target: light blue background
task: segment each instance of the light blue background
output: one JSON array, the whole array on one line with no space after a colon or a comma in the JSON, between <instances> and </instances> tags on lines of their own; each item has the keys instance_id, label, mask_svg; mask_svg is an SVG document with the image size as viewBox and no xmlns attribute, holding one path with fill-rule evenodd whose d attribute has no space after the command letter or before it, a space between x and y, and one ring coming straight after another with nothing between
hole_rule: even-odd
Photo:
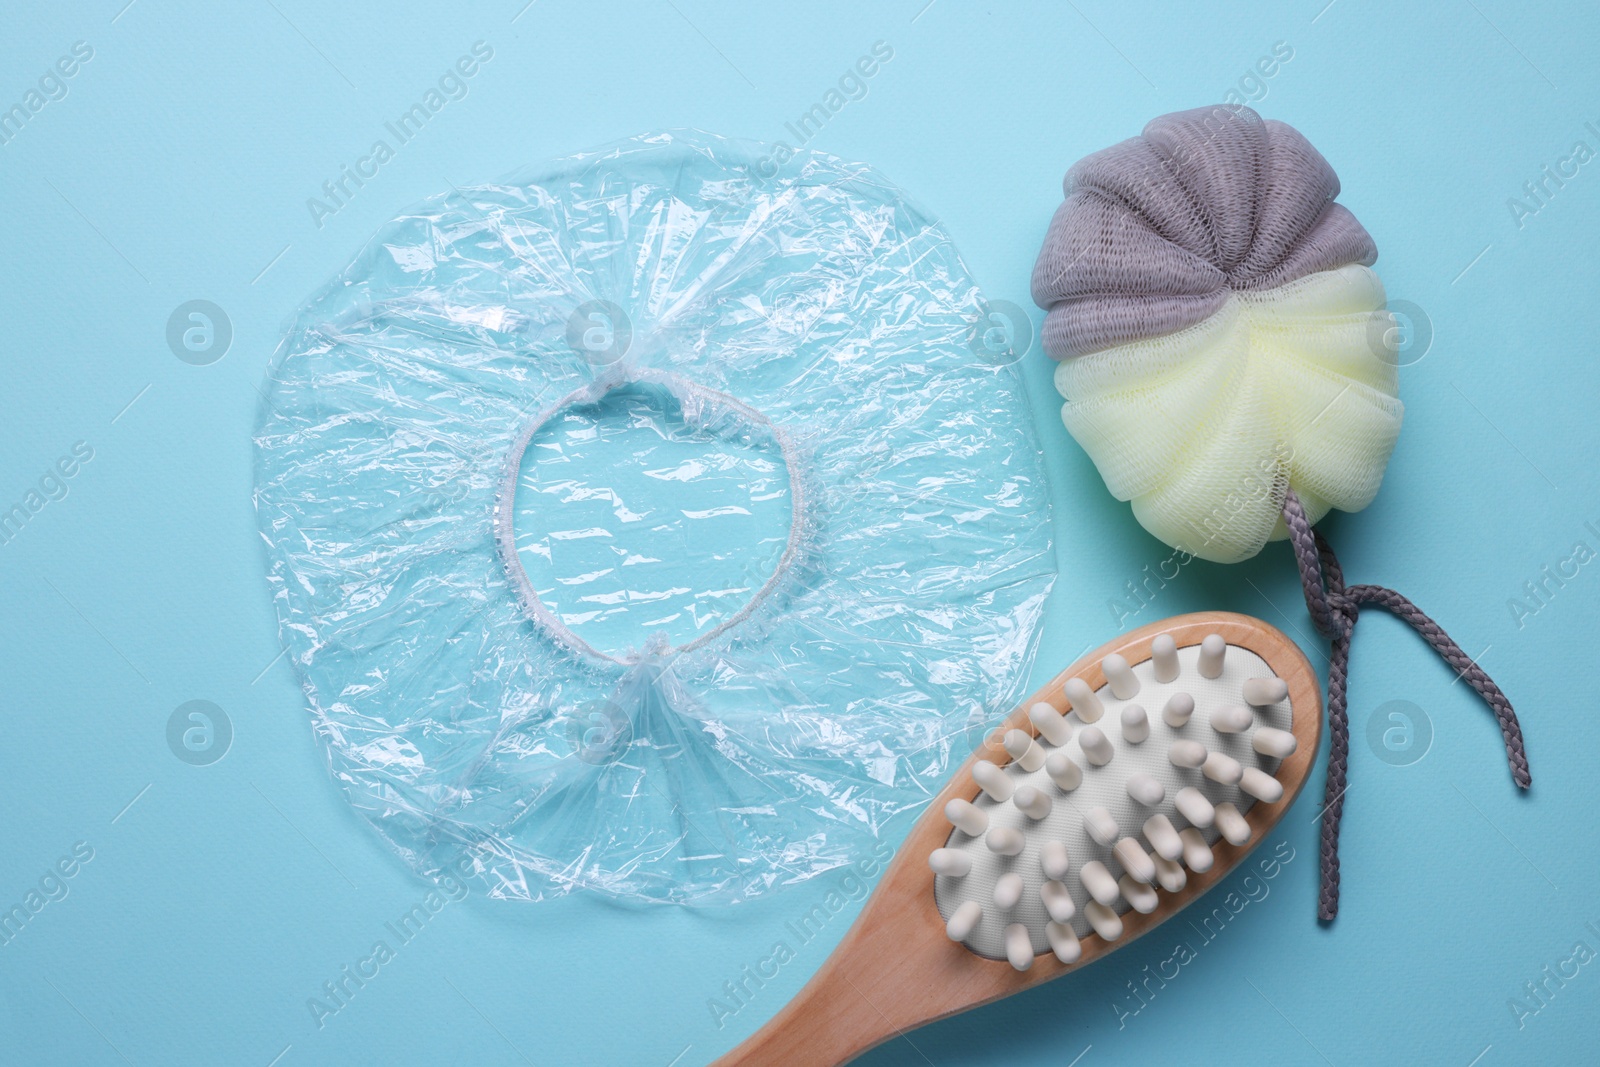
<instances>
[{"instance_id":1,"label":"light blue background","mask_svg":"<svg viewBox=\"0 0 1600 1067\"><path fill-rule=\"evenodd\" d=\"M305 1003L426 892L349 810L328 778L275 633L250 502L250 435L278 327L395 210L445 188L641 131L681 125L771 141L879 39L895 49L869 90L828 122L812 146L874 164L942 218L990 296L1028 306L1027 277L1067 166L1165 111L1215 102L1280 40L1295 49L1257 107L1302 129L1338 168L1346 202L1376 238L1390 295L1423 308L1437 333L1426 356L1402 373L1409 418L1380 497L1365 513L1325 523L1353 580L1395 584L1450 628L1518 703L1535 777L1532 795L1515 796L1490 715L1399 622L1370 612L1355 643L1343 913L1329 929L1313 920L1320 773L1276 833L1298 856L1247 911L1138 1014L1119 1019L1113 1004L1182 932L1161 932L1066 980L896 1041L863 1060L874 1065L1164 1062L1513 1064L1593 1062L1600 961L1581 968L1520 1030L1507 1002L1600 926L1595 648L1600 563L1590 563L1519 626L1507 603L1581 541L1600 550L1596 358L1600 162L1589 163L1519 228L1506 202L1581 139L1600 150L1594 10L1479 0L1403 6L1358 0L1232 5L1228 14L1124 4L814 3L761 13L731 0L582 5L565 0L435 5L100 0L0 14L0 106L8 107L80 39L95 56L0 152L4 383L0 507L10 507L80 439L95 456L0 552L4 694L0 907L17 902L79 840L95 855L0 953L0 1062L20 1064L700 1064L734 1045L798 990L850 923L842 913L720 1030L706 1003L831 887L830 878L730 911L631 911L580 898L533 906L453 902L319 1030ZM1060 427L1046 358L1026 360L1034 415L1049 458L1061 568L1034 681L1127 626L1181 611L1218 607L1257 614L1290 630L1322 667L1285 546L1241 566L1189 565L1138 616L1117 622L1107 602L1169 553L1139 529ZM316 227L305 203L478 39L495 57L348 205ZM224 306L236 331L229 353L210 367L180 363L163 339L169 312L194 297ZM209 768L179 762L164 737L172 709L193 698L215 701L233 720L232 751ZM1411 700L1433 721L1432 751L1411 767L1382 763L1364 740L1368 717L1389 700Z\"/></svg>"}]
</instances>

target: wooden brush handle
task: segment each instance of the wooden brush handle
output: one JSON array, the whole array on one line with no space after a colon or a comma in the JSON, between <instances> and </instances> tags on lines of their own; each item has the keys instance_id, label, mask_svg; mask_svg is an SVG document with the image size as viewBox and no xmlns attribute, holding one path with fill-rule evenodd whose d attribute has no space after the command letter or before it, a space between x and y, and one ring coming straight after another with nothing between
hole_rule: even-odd
<instances>
[{"instance_id":1,"label":"wooden brush handle","mask_svg":"<svg viewBox=\"0 0 1600 1067\"><path fill-rule=\"evenodd\" d=\"M1007 964L980 957L949 941L933 899L933 881L923 854L912 863L896 862L837 948L799 994L755 1034L715 1063L720 1067L827 1067L847 1062L883 1042L919 1026L1013 991L1016 974Z\"/></svg>"},{"instance_id":2,"label":"wooden brush handle","mask_svg":"<svg viewBox=\"0 0 1600 1067\"><path fill-rule=\"evenodd\" d=\"M896 999L902 980L898 975L870 974L859 956L832 957L802 991L759 1031L717 1062L717 1067L829 1067L846 1062L916 1023L900 1011Z\"/></svg>"}]
</instances>

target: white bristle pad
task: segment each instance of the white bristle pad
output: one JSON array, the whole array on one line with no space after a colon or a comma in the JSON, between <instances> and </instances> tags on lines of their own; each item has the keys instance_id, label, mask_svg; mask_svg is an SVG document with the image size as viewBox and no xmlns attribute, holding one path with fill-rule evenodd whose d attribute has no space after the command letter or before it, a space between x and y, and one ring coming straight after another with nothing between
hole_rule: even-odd
<instances>
[{"instance_id":1,"label":"white bristle pad","mask_svg":"<svg viewBox=\"0 0 1600 1067\"><path fill-rule=\"evenodd\" d=\"M1180 665L1175 641L1169 634L1161 634L1152 640L1152 670L1155 681L1159 683L1170 683L1176 679L1180 670Z\"/></svg>"},{"instance_id":2,"label":"white bristle pad","mask_svg":"<svg viewBox=\"0 0 1600 1067\"><path fill-rule=\"evenodd\" d=\"M1031 967L1035 956L1031 940L1031 936L1025 924L1016 922L1007 927L1005 935L1006 958L1017 971L1026 971Z\"/></svg>"},{"instance_id":3,"label":"white bristle pad","mask_svg":"<svg viewBox=\"0 0 1600 1067\"><path fill-rule=\"evenodd\" d=\"M1150 736L1149 717L1144 708L1137 704L1130 704L1121 711L1121 725L1122 739L1131 744L1141 744Z\"/></svg>"},{"instance_id":4,"label":"white bristle pad","mask_svg":"<svg viewBox=\"0 0 1600 1067\"><path fill-rule=\"evenodd\" d=\"M1096 726L1088 726L1078 733L1079 747L1090 764L1100 768L1110 762L1116 751L1108 736Z\"/></svg>"},{"instance_id":5,"label":"white bristle pad","mask_svg":"<svg viewBox=\"0 0 1600 1067\"><path fill-rule=\"evenodd\" d=\"M1113 653L1102 660L1102 669L1112 696L1119 700L1130 700L1137 695L1140 689L1139 680L1123 656Z\"/></svg>"},{"instance_id":6,"label":"white bristle pad","mask_svg":"<svg viewBox=\"0 0 1600 1067\"><path fill-rule=\"evenodd\" d=\"M1018 787L1012 799L1017 808L1033 820L1041 820L1049 815L1053 807L1053 802L1049 794L1031 785L1025 785Z\"/></svg>"},{"instance_id":7,"label":"white bristle pad","mask_svg":"<svg viewBox=\"0 0 1600 1067\"><path fill-rule=\"evenodd\" d=\"M1159 903L1159 895L1151 885L1136 880L1125 874L1119 881L1119 888L1131 907L1141 914L1148 914L1156 910Z\"/></svg>"},{"instance_id":8,"label":"white bristle pad","mask_svg":"<svg viewBox=\"0 0 1600 1067\"><path fill-rule=\"evenodd\" d=\"M1037 702L1030 708L1029 717L1031 723L1048 744L1059 747L1066 744L1071 737L1071 727L1066 718L1051 705L1043 702Z\"/></svg>"},{"instance_id":9,"label":"white bristle pad","mask_svg":"<svg viewBox=\"0 0 1600 1067\"><path fill-rule=\"evenodd\" d=\"M1099 696L1079 678L1071 678L1064 683L1063 692L1072 705L1072 711L1082 723L1093 723L1099 720L1103 714L1104 708Z\"/></svg>"},{"instance_id":10,"label":"white bristle pad","mask_svg":"<svg viewBox=\"0 0 1600 1067\"><path fill-rule=\"evenodd\" d=\"M1197 666L1198 672L1203 678L1214 680L1220 677L1224 669L1227 647L1223 638L1216 634L1206 635L1201 642Z\"/></svg>"},{"instance_id":11,"label":"white bristle pad","mask_svg":"<svg viewBox=\"0 0 1600 1067\"><path fill-rule=\"evenodd\" d=\"M1280 760L1294 753L1299 745L1293 733L1270 727L1261 727L1252 734L1252 747L1258 754Z\"/></svg>"},{"instance_id":12,"label":"white bristle pad","mask_svg":"<svg viewBox=\"0 0 1600 1067\"><path fill-rule=\"evenodd\" d=\"M1183 739L1174 742L1168 749L1168 760L1176 767L1188 769L1197 769L1203 766L1209 753L1205 746L1200 742L1188 739Z\"/></svg>"},{"instance_id":13,"label":"white bristle pad","mask_svg":"<svg viewBox=\"0 0 1600 1067\"><path fill-rule=\"evenodd\" d=\"M1105 864L1097 859L1084 864L1078 875L1088 897L1104 906L1113 906L1119 898L1120 894L1116 881Z\"/></svg>"},{"instance_id":14,"label":"white bristle pad","mask_svg":"<svg viewBox=\"0 0 1600 1067\"><path fill-rule=\"evenodd\" d=\"M1168 754L1179 741L1197 745L1201 765L1212 750L1270 774L1276 771L1279 758L1254 750L1253 737L1273 728L1286 733L1292 724L1288 700L1254 710L1256 727L1243 734L1218 734L1209 726L1211 712L1222 706L1240 704L1246 680L1271 676L1272 670L1257 654L1236 645L1227 648L1219 678L1207 679L1198 673L1199 646L1178 649L1179 673L1167 683L1156 679L1153 659L1131 667L1141 684L1136 703L1147 709L1182 707L1181 725L1171 726L1166 713L1147 716L1151 734L1142 744L1130 744L1117 726L1096 728L1115 752L1110 763L1097 767L1084 754L1082 743L1088 724L1078 711L1089 706L1092 717L1120 725L1128 701L1117 700L1108 686L1074 695L1070 684L1062 689L1073 710L1060 719L1067 730L1066 744L1055 744L1029 711L1046 761L1041 769L1026 773L1016 762L996 770L1008 799L997 802L986 790L971 801L990 821L982 837L955 830L946 845L971 857L971 871L965 878L935 877L935 893L941 915L947 920L967 900L981 905L981 917L963 944L980 955L1005 960L1004 931L1012 922L1026 925L1036 954L1052 951L1044 929L1052 919L1040 892L1046 881L1060 882L1076 907L1069 924L1080 938L1093 932L1081 867L1097 861L1111 883L1125 871L1111 849L1121 837L1138 836L1155 857L1173 846L1145 828L1161 814L1178 837L1183 864L1193 873L1210 866L1210 845L1220 834L1211 823L1216 803L1232 802L1243 812L1256 800L1238 788L1214 782L1195 767L1174 766ZM1024 881L1021 901L1004 913L992 903L998 878L1015 871ZM1053 801L1047 817L1034 821L1016 806L1015 793L1026 784ZM1159 807L1145 806L1128 794L1129 779L1141 773L1161 784L1165 795ZM988 847L987 834L997 827L1015 829L1026 841L1016 856L999 855ZM1084 825L1088 811L1103 807L1119 829L1104 845L1095 840ZM1183 815L1176 798L1185 789L1194 795L1188 806L1205 820L1204 830ZM1100 909L1112 917L1129 906L1118 890L1110 907ZM1167 893L1158 865L1155 886Z\"/></svg>"},{"instance_id":15,"label":"white bristle pad","mask_svg":"<svg viewBox=\"0 0 1600 1067\"><path fill-rule=\"evenodd\" d=\"M1114 941L1120 938L1123 932L1123 923L1118 913L1111 908L1096 901L1089 901L1084 910L1086 925L1105 941Z\"/></svg>"},{"instance_id":16,"label":"white bristle pad","mask_svg":"<svg viewBox=\"0 0 1600 1067\"><path fill-rule=\"evenodd\" d=\"M1084 814L1084 827L1090 838L1100 845L1107 846L1113 845L1120 835L1120 828L1116 819L1106 807L1096 806Z\"/></svg>"},{"instance_id":17,"label":"white bristle pad","mask_svg":"<svg viewBox=\"0 0 1600 1067\"><path fill-rule=\"evenodd\" d=\"M1046 756L1046 773L1055 785L1064 792L1070 792L1078 788L1082 781L1083 775L1082 769L1064 749L1059 749Z\"/></svg>"},{"instance_id":18,"label":"white bristle pad","mask_svg":"<svg viewBox=\"0 0 1600 1067\"><path fill-rule=\"evenodd\" d=\"M1170 861L1176 861L1181 857L1183 848L1180 836L1167 815L1158 813L1146 820L1142 828L1145 836L1157 856Z\"/></svg>"},{"instance_id":19,"label":"white bristle pad","mask_svg":"<svg viewBox=\"0 0 1600 1067\"><path fill-rule=\"evenodd\" d=\"M1041 870L1047 880L1059 882L1064 880L1070 871L1070 857L1065 845L1058 841L1047 841L1039 849Z\"/></svg>"},{"instance_id":20,"label":"white bristle pad","mask_svg":"<svg viewBox=\"0 0 1600 1067\"><path fill-rule=\"evenodd\" d=\"M1119 840L1113 848L1113 854L1127 875L1138 882L1147 884L1153 880L1156 872L1151 857L1136 840L1130 837Z\"/></svg>"},{"instance_id":21,"label":"white bristle pad","mask_svg":"<svg viewBox=\"0 0 1600 1067\"><path fill-rule=\"evenodd\" d=\"M1041 746L1027 733L1019 729L1013 729L1006 732L1003 739L1003 747L1023 771L1028 772L1036 771L1043 766L1046 754Z\"/></svg>"},{"instance_id":22,"label":"white bristle pad","mask_svg":"<svg viewBox=\"0 0 1600 1067\"><path fill-rule=\"evenodd\" d=\"M1287 698L1287 684L1285 679L1275 677L1252 678L1245 681L1242 687L1242 696L1249 705L1260 707L1278 703Z\"/></svg>"},{"instance_id":23,"label":"white bristle pad","mask_svg":"<svg viewBox=\"0 0 1600 1067\"><path fill-rule=\"evenodd\" d=\"M982 906L976 901L969 900L961 904L950 917L946 926L946 932L950 940L960 942L969 937L983 916Z\"/></svg>"},{"instance_id":24,"label":"white bristle pad","mask_svg":"<svg viewBox=\"0 0 1600 1067\"><path fill-rule=\"evenodd\" d=\"M1242 733L1254 724L1254 715L1250 708L1243 705L1234 704L1221 707L1211 712L1210 721L1212 729L1218 733L1229 734Z\"/></svg>"},{"instance_id":25,"label":"white bristle pad","mask_svg":"<svg viewBox=\"0 0 1600 1067\"><path fill-rule=\"evenodd\" d=\"M1214 855L1206 838L1201 830L1192 827L1183 829L1179 834L1183 847L1183 861L1187 867L1197 873L1204 873L1212 867L1214 862Z\"/></svg>"},{"instance_id":26,"label":"white bristle pad","mask_svg":"<svg viewBox=\"0 0 1600 1067\"><path fill-rule=\"evenodd\" d=\"M1026 837L1019 828L1005 826L991 826L984 839L990 851L999 856L1015 856L1021 853L1026 843Z\"/></svg>"},{"instance_id":27,"label":"white bristle pad","mask_svg":"<svg viewBox=\"0 0 1600 1067\"><path fill-rule=\"evenodd\" d=\"M1187 885L1187 876L1182 864L1176 860L1168 859L1158 855L1154 857L1157 884L1165 891L1175 893L1181 891Z\"/></svg>"},{"instance_id":28,"label":"white bristle pad","mask_svg":"<svg viewBox=\"0 0 1600 1067\"><path fill-rule=\"evenodd\" d=\"M997 880L993 894L994 904L1002 910L1008 911L1016 906L1020 900L1023 892L1023 884L1021 876L1018 872L1013 871L1003 875Z\"/></svg>"},{"instance_id":29,"label":"white bristle pad","mask_svg":"<svg viewBox=\"0 0 1600 1067\"><path fill-rule=\"evenodd\" d=\"M978 760L973 764L972 775L988 799L1001 803L1010 799L1014 789L1014 783L1003 770L988 760Z\"/></svg>"},{"instance_id":30,"label":"white bristle pad","mask_svg":"<svg viewBox=\"0 0 1600 1067\"><path fill-rule=\"evenodd\" d=\"M1247 767L1243 771L1239 784L1241 790L1256 799L1268 804L1275 803L1282 798L1284 791L1283 785L1274 777L1255 767Z\"/></svg>"},{"instance_id":31,"label":"white bristle pad","mask_svg":"<svg viewBox=\"0 0 1600 1067\"><path fill-rule=\"evenodd\" d=\"M1075 930L1069 925L1053 921L1046 924L1046 937L1051 950L1063 964L1074 964L1081 956L1081 943Z\"/></svg>"},{"instance_id":32,"label":"white bristle pad","mask_svg":"<svg viewBox=\"0 0 1600 1067\"><path fill-rule=\"evenodd\" d=\"M947 803L944 810L947 819L952 825L967 835L975 837L983 834L988 827L988 816L980 809L970 802L956 797Z\"/></svg>"},{"instance_id":33,"label":"white bristle pad","mask_svg":"<svg viewBox=\"0 0 1600 1067\"><path fill-rule=\"evenodd\" d=\"M1216 825L1222 837L1235 846L1248 843L1252 835L1250 827L1242 814L1234 804L1225 802L1216 805L1215 816Z\"/></svg>"},{"instance_id":34,"label":"white bristle pad","mask_svg":"<svg viewBox=\"0 0 1600 1067\"><path fill-rule=\"evenodd\" d=\"M1155 807L1161 804L1165 798L1165 788L1160 781L1148 774L1141 772L1130 776L1125 787L1128 795L1138 803L1147 807Z\"/></svg>"},{"instance_id":35,"label":"white bristle pad","mask_svg":"<svg viewBox=\"0 0 1600 1067\"><path fill-rule=\"evenodd\" d=\"M956 878L964 878L973 867L971 854L955 849L949 848L939 848L930 853L929 860L930 869L936 874Z\"/></svg>"},{"instance_id":36,"label":"white bristle pad","mask_svg":"<svg viewBox=\"0 0 1600 1067\"><path fill-rule=\"evenodd\" d=\"M1214 819L1214 805L1204 794L1194 787L1185 787L1178 792L1174 799L1174 805L1179 814L1192 825L1203 829L1211 826Z\"/></svg>"},{"instance_id":37,"label":"white bristle pad","mask_svg":"<svg viewBox=\"0 0 1600 1067\"><path fill-rule=\"evenodd\" d=\"M1193 697L1188 692L1178 692L1171 695L1167 700L1163 708L1163 720L1170 727L1174 729L1180 729L1187 724L1194 710L1195 705Z\"/></svg>"},{"instance_id":38,"label":"white bristle pad","mask_svg":"<svg viewBox=\"0 0 1600 1067\"><path fill-rule=\"evenodd\" d=\"M1041 886L1040 895L1046 911L1055 923L1069 923L1076 913L1076 905L1069 890L1061 881L1047 881Z\"/></svg>"}]
</instances>

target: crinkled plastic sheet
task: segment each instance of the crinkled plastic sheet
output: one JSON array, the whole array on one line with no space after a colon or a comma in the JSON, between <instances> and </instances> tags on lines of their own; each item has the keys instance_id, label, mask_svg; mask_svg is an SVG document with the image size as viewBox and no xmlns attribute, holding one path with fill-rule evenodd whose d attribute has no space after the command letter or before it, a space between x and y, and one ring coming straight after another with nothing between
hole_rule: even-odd
<instances>
[{"instance_id":1,"label":"crinkled plastic sheet","mask_svg":"<svg viewBox=\"0 0 1600 1067\"><path fill-rule=\"evenodd\" d=\"M871 169L803 151L772 176L762 147L680 132L640 137L488 185L441 195L386 225L353 263L301 312L278 354L258 436L256 501L281 628L335 776L350 801L420 874L474 877L494 895L528 900L581 888L628 899L688 902L746 896L825 872L870 849L889 818L926 802L970 744L968 725L1007 711L1025 681L1054 568L1046 487L1018 376L984 338L989 310L944 231Z\"/></svg>"}]
</instances>

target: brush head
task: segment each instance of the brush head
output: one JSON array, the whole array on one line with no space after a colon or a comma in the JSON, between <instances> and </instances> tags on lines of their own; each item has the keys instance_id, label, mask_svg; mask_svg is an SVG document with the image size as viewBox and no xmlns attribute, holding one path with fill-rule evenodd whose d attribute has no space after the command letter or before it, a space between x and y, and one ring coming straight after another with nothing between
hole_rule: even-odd
<instances>
[{"instance_id":1,"label":"brush head","mask_svg":"<svg viewBox=\"0 0 1600 1067\"><path fill-rule=\"evenodd\" d=\"M1152 915L1214 865L1218 841L1237 847L1250 844L1255 834L1245 816L1258 802L1277 803L1286 793L1275 772L1298 749L1288 685L1262 655L1212 632L1180 643L1164 632L1153 639L1137 663L1116 651L1099 660L1101 684L1069 678L1057 700L1031 704L1025 723L1001 731L1001 743L986 742L975 777L981 788L939 849L933 895L948 935L978 955L1027 970L1037 955L1052 953L1065 965L1081 959L1083 938L1120 939L1128 912ZM985 832L969 833L979 814Z\"/></svg>"}]
</instances>

